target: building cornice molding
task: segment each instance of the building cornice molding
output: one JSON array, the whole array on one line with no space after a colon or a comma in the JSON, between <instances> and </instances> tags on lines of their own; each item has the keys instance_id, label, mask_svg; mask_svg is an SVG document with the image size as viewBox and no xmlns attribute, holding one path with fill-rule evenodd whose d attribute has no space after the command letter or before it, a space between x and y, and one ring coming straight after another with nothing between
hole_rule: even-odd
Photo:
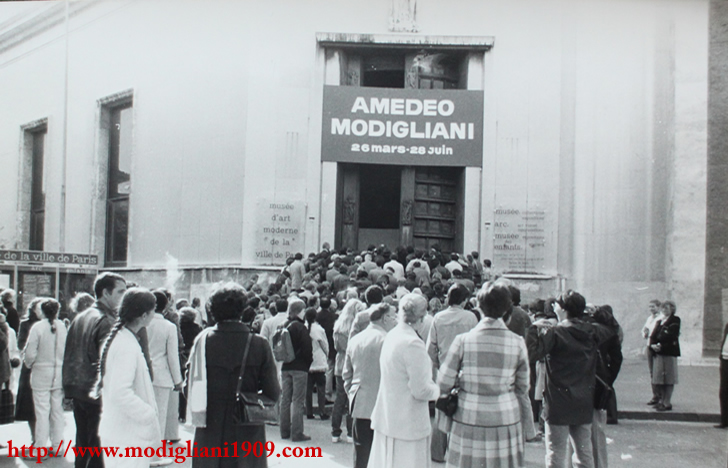
<instances>
[{"instance_id":1,"label":"building cornice molding","mask_svg":"<svg viewBox=\"0 0 728 468\"><path fill-rule=\"evenodd\" d=\"M377 34L320 32L316 34L316 40L322 47L391 47L421 49L453 49L477 51L488 51L494 46L494 36L447 36L412 34Z\"/></svg>"},{"instance_id":2,"label":"building cornice molding","mask_svg":"<svg viewBox=\"0 0 728 468\"><path fill-rule=\"evenodd\" d=\"M9 50L61 24L65 21L66 11L66 3L61 1L50 7L37 13L28 19L16 25L7 26L5 30L0 29L0 54L4 53ZM84 10L95 4L99 3L99 0L75 0L69 2L69 9L68 13L69 19L72 18Z\"/></svg>"}]
</instances>

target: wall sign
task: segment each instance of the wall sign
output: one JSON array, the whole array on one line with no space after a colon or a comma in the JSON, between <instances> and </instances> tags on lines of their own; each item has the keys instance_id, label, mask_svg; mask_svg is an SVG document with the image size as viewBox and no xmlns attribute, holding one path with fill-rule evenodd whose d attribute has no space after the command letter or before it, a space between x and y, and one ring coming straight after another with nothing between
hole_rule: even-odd
<instances>
[{"instance_id":1,"label":"wall sign","mask_svg":"<svg viewBox=\"0 0 728 468\"><path fill-rule=\"evenodd\" d=\"M59 264L83 265L98 266L98 255L66 253L61 253L41 251L9 250L0 250L0 261L4 262L19 263Z\"/></svg>"},{"instance_id":2,"label":"wall sign","mask_svg":"<svg viewBox=\"0 0 728 468\"><path fill-rule=\"evenodd\" d=\"M253 262L258 265L284 265L287 258L298 252L303 253L306 207L304 201L294 200L282 201L278 199L259 198L257 204L256 230Z\"/></svg>"},{"instance_id":3,"label":"wall sign","mask_svg":"<svg viewBox=\"0 0 728 468\"><path fill-rule=\"evenodd\" d=\"M322 150L322 160L340 162L364 162L374 164L420 165L429 166L466 166L481 167L483 155L483 92L471 90L431 90L374 88L343 86L324 86Z\"/></svg>"},{"instance_id":4,"label":"wall sign","mask_svg":"<svg viewBox=\"0 0 728 468\"><path fill-rule=\"evenodd\" d=\"M538 207L508 206L501 206L494 211L493 249L493 263L497 271L505 273L546 273L553 269L554 260L553 255L554 247L551 243L550 217L548 212Z\"/></svg>"}]
</instances>

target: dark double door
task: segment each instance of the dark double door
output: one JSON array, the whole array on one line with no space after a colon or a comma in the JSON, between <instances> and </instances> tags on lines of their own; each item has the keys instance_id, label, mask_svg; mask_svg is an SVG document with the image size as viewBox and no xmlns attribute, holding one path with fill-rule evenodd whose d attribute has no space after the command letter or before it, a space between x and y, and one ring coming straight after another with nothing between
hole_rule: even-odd
<instances>
[{"instance_id":1,"label":"dark double door","mask_svg":"<svg viewBox=\"0 0 728 468\"><path fill-rule=\"evenodd\" d=\"M462 251L462 245L464 168L442 167L423 167L359 164L338 164L336 243L338 247L350 247L356 250L364 250L367 246L386 244L391 250L400 245L425 250L437 244L443 252Z\"/></svg>"}]
</instances>

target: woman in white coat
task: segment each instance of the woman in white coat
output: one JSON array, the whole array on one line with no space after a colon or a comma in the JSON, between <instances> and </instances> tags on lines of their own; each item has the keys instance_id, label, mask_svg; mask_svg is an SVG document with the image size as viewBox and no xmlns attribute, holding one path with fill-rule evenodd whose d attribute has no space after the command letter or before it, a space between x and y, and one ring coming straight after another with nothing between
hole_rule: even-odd
<instances>
[{"instance_id":1,"label":"woman in white coat","mask_svg":"<svg viewBox=\"0 0 728 468\"><path fill-rule=\"evenodd\" d=\"M31 329L25 349L24 363L31 371L30 382L32 390L35 415L36 420L35 425L34 442L37 447L47 447L50 438L50 446L57 447L63 439L64 423L63 407L62 370L66 338L66 329L63 323L57 318L60 307L58 302L51 298L43 300L40 304L40 310L46 320L41 320L35 323Z\"/></svg>"},{"instance_id":2,"label":"woman in white coat","mask_svg":"<svg viewBox=\"0 0 728 468\"><path fill-rule=\"evenodd\" d=\"M407 294L399 302L399 324L387 334L383 344L380 359L381 378L376 402L371 418L371 427L375 433L368 466L372 468L396 468L409 466L430 467L430 423L428 402L437 399L440 394L439 388L432 379L432 367L423 341L416 332L427 313L427 301L423 296L416 294Z\"/></svg>"},{"instance_id":3,"label":"woman in white coat","mask_svg":"<svg viewBox=\"0 0 728 468\"><path fill-rule=\"evenodd\" d=\"M129 447L152 447L158 445L161 437L159 427L157 407L149 369L138 340L138 333L144 327L148 326L154 316L156 301L154 296L149 290L141 288L130 288L123 296L120 307L118 320L111 330L102 350L99 363L99 372L95 393L101 393L103 406L99 429L101 444L106 446ZM105 462L106 468L122 467L129 468L149 468L151 459L147 457L121 458L117 457L106 457Z\"/></svg>"}]
</instances>

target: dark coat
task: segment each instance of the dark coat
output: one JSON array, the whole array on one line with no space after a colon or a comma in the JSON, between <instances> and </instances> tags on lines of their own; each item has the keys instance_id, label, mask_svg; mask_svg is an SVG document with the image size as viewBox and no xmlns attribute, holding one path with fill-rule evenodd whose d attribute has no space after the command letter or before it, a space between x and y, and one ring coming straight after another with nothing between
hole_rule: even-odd
<instances>
[{"instance_id":1,"label":"dark coat","mask_svg":"<svg viewBox=\"0 0 728 468\"><path fill-rule=\"evenodd\" d=\"M35 421L35 416L32 389L30 383L30 378L31 370L22 363L21 367L16 400L15 419L19 421ZM20 322L19 331L17 339L18 349L23 350L28 340L30 331L33 325L40 320L33 313L29 317L24 319Z\"/></svg>"},{"instance_id":2,"label":"dark coat","mask_svg":"<svg viewBox=\"0 0 728 468\"><path fill-rule=\"evenodd\" d=\"M207 418L206 427L200 427L195 430L194 443L198 450L203 447L224 447L226 441L230 448L236 441L239 449L241 441L249 441L251 446L257 442L265 443L265 424L251 424L241 430L236 423L237 407L236 392L245 346L248 339L252 339L240 391L249 392L262 391L263 395L275 400L280 396L280 390L275 363L267 340L251 333L244 323L224 321L217 324L207 335L205 351L206 355L207 385ZM192 459L193 468L224 467L238 467L242 461L232 456L228 458L212 457L197 457ZM251 457L251 466L265 466L263 458ZM240 457L246 452L238 451Z\"/></svg>"},{"instance_id":3,"label":"dark coat","mask_svg":"<svg viewBox=\"0 0 728 468\"><path fill-rule=\"evenodd\" d=\"M89 402L101 403L97 400L93 400L89 395L96 381L99 356L104 342L116 320L116 313L97 301L94 306L79 314L75 317L68 331L63 362L63 388L66 397Z\"/></svg>"},{"instance_id":4,"label":"dark coat","mask_svg":"<svg viewBox=\"0 0 728 468\"><path fill-rule=\"evenodd\" d=\"M302 320L299 317L290 318L286 324L288 328L296 358L291 362L282 364L281 371L301 371L308 372L313 359L312 343L308 329Z\"/></svg>"},{"instance_id":5,"label":"dark coat","mask_svg":"<svg viewBox=\"0 0 728 468\"><path fill-rule=\"evenodd\" d=\"M655 353L659 355L672 356L681 356L679 341L681 319L673 314L669 317L658 322L653 331L650 337L650 345L661 344L661 350Z\"/></svg>"},{"instance_id":6,"label":"dark coat","mask_svg":"<svg viewBox=\"0 0 728 468\"><path fill-rule=\"evenodd\" d=\"M334 325L338 317L335 313L330 311L328 308L317 313L316 320L322 327L325 331L329 347L329 353L328 360L335 360L336 352L333 337L333 333Z\"/></svg>"},{"instance_id":7,"label":"dark coat","mask_svg":"<svg viewBox=\"0 0 728 468\"><path fill-rule=\"evenodd\" d=\"M599 346L599 356L601 359L597 363L597 375L607 384L612 387L620 371L623 359L619 337L616 333ZM604 401L603 394L606 390L605 386L597 384L595 391L595 409L607 409L606 405L601 403Z\"/></svg>"},{"instance_id":8,"label":"dark coat","mask_svg":"<svg viewBox=\"0 0 728 468\"><path fill-rule=\"evenodd\" d=\"M592 423L595 386L595 378L597 358L597 348L614 334L611 330L578 320L574 319L562 322L550 328L532 326L527 333L527 343L530 360L538 360L545 357L547 375L544 396L544 419L554 425L579 425Z\"/></svg>"}]
</instances>

